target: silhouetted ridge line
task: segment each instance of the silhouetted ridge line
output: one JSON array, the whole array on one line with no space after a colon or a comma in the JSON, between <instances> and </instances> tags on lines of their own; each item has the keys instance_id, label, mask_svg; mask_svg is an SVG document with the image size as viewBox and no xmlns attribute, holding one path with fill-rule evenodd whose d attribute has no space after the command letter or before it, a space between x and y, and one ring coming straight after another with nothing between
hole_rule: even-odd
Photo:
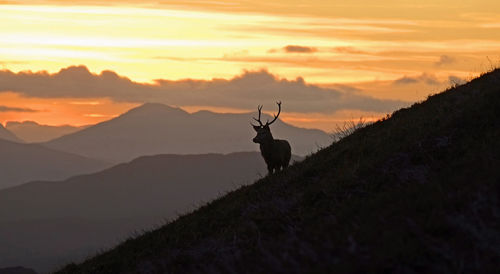
<instances>
[{"instance_id":1,"label":"silhouetted ridge line","mask_svg":"<svg viewBox=\"0 0 500 274\"><path fill-rule=\"evenodd\" d=\"M82 129L88 126L80 126L62 125L58 126L42 125L37 123L33 121L26 121L20 122L14 121L10 121L6 123L6 128L20 138L30 143L43 142L57 138L67 134L70 134Z\"/></svg>"},{"instance_id":2,"label":"silhouetted ridge line","mask_svg":"<svg viewBox=\"0 0 500 274\"><path fill-rule=\"evenodd\" d=\"M19 138L13 133L7 129L0 123L0 140L5 140L19 143L23 143L24 141Z\"/></svg>"},{"instance_id":3,"label":"silhouetted ridge line","mask_svg":"<svg viewBox=\"0 0 500 274\"><path fill-rule=\"evenodd\" d=\"M0 139L0 189L15 186L33 180L61 180L75 175L98 171L111 165L105 162L70 153L59 151L36 144L27 144L8 141Z\"/></svg>"},{"instance_id":4,"label":"silhouetted ridge line","mask_svg":"<svg viewBox=\"0 0 500 274\"><path fill-rule=\"evenodd\" d=\"M155 114L160 113L185 114L189 114L183 110L179 108L171 107L167 105L159 103L146 103L144 104L128 111L123 115L134 115Z\"/></svg>"},{"instance_id":5,"label":"silhouetted ridge line","mask_svg":"<svg viewBox=\"0 0 500 274\"><path fill-rule=\"evenodd\" d=\"M182 154L229 153L237 151L255 151L259 149L250 141L253 137L252 129L248 127L251 115L245 114L230 114L201 112L190 114L180 109L156 103L148 103L133 109L115 118L45 143L44 145L59 150L116 163L125 162L144 155L167 154ZM301 155L306 155L316 151L318 146L325 146L331 143L331 137L323 131L298 128L277 120L272 131L276 137L285 136L289 140L294 154Z\"/></svg>"}]
</instances>

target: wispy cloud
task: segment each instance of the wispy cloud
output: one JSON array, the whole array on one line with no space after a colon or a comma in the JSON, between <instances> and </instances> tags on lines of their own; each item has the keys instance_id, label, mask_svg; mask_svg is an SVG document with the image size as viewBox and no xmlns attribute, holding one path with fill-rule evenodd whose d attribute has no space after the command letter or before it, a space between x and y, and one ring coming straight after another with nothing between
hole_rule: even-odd
<instances>
[{"instance_id":1,"label":"wispy cloud","mask_svg":"<svg viewBox=\"0 0 500 274\"><path fill-rule=\"evenodd\" d=\"M30 109L30 108L12 107L8 106L0 105L0 112L39 112L39 110Z\"/></svg>"},{"instance_id":2,"label":"wispy cloud","mask_svg":"<svg viewBox=\"0 0 500 274\"><path fill-rule=\"evenodd\" d=\"M437 77L431 74L423 73L422 75L413 77L405 76L394 81L394 84L397 85L413 84L422 82L427 84L430 85L438 85L442 83L437 79Z\"/></svg>"},{"instance_id":3,"label":"wispy cloud","mask_svg":"<svg viewBox=\"0 0 500 274\"><path fill-rule=\"evenodd\" d=\"M463 84L467 82L466 80L460 77L452 75L451 74L448 78L449 84L453 86L455 85L459 85Z\"/></svg>"},{"instance_id":4,"label":"wispy cloud","mask_svg":"<svg viewBox=\"0 0 500 274\"><path fill-rule=\"evenodd\" d=\"M95 113L87 113L89 114L84 114L85 117L98 118L113 118L118 116L116 115L111 115Z\"/></svg>"},{"instance_id":5,"label":"wispy cloud","mask_svg":"<svg viewBox=\"0 0 500 274\"><path fill-rule=\"evenodd\" d=\"M314 47L311 47L295 45L288 45L283 48L284 51L288 53L312 53L317 51L318 50Z\"/></svg>"},{"instance_id":6,"label":"wispy cloud","mask_svg":"<svg viewBox=\"0 0 500 274\"><path fill-rule=\"evenodd\" d=\"M76 105L85 105L94 106L102 104L101 102L97 101L72 101L70 102L69 103L69 104Z\"/></svg>"},{"instance_id":7,"label":"wispy cloud","mask_svg":"<svg viewBox=\"0 0 500 274\"><path fill-rule=\"evenodd\" d=\"M351 46L345 46L341 47L334 47L332 51L335 52L339 53L356 54L367 54L367 52L356 48Z\"/></svg>"},{"instance_id":8,"label":"wispy cloud","mask_svg":"<svg viewBox=\"0 0 500 274\"><path fill-rule=\"evenodd\" d=\"M318 51L319 50L315 47L312 47L296 45L288 45L286 46L278 49L274 48L267 51L269 53L281 53L279 52L286 53L300 53L300 54L304 53L308 54L309 53L313 53ZM226 55L225 57L231 57Z\"/></svg>"},{"instance_id":9,"label":"wispy cloud","mask_svg":"<svg viewBox=\"0 0 500 274\"><path fill-rule=\"evenodd\" d=\"M453 57L448 55L442 55L438 58L440 59L434 64L437 66L441 66L455 63L456 61L457 60Z\"/></svg>"}]
</instances>

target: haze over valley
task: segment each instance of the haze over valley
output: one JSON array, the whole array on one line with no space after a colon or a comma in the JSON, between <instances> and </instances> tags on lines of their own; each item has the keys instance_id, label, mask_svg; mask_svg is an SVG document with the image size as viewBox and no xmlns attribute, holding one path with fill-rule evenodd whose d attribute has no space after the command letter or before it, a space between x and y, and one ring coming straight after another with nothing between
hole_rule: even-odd
<instances>
[{"instance_id":1,"label":"haze over valley","mask_svg":"<svg viewBox=\"0 0 500 274\"><path fill-rule=\"evenodd\" d=\"M175 218L180 214L195 210L198 206L239 187L251 183L266 173L265 164L257 152L223 154L183 155L162 155L141 157L129 163L121 164L97 173L77 176L63 181L35 181L12 188L0 190L0 266L28 266L44 272L71 261L78 261L104 248L108 248L125 239L136 231L146 230ZM294 156L293 162L300 159Z\"/></svg>"}]
</instances>

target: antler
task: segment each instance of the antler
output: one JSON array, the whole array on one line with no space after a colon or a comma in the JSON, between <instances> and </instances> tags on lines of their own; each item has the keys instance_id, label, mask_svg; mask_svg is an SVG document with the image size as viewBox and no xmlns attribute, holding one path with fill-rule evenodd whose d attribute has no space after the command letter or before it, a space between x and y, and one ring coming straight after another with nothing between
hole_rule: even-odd
<instances>
[{"instance_id":1,"label":"antler","mask_svg":"<svg viewBox=\"0 0 500 274\"><path fill-rule=\"evenodd\" d=\"M278 108L278 114L276 115L274 115L274 119L270 122L268 121L266 122L266 126L268 126L275 122L277 119L281 111L281 101L277 102L276 102L278 106L279 110ZM260 115L259 118L260 120Z\"/></svg>"},{"instance_id":2,"label":"antler","mask_svg":"<svg viewBox=\"0 0 500 274\"><path fill-rule=\"evenodd\" d=\"M259 126L264 126L261 121L261 112L263 105L259 105L258 108L258 119L257 119L253 117L251 117L261 125Z\"/></svg>"}]
</instances>

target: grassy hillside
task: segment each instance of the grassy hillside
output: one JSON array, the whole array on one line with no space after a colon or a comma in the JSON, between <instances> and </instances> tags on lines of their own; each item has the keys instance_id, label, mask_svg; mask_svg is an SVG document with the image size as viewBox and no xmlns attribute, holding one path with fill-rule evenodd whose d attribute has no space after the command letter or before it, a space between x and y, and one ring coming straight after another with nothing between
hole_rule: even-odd
<instances>
[{"instance_id":1,"label":"grassy hillside","mask_svg":"<svg viewBox=\"0 0 500 274\"><path fill-rule=\"evenodd\" d=\"M388 118L366 127L315 154L281 174L264 178L250 186L243 187L215 201L156 230L126 241L115 248L77 265L69 265L57 273L159 273L166 271L176 273L196 272L291 273L302 272L369 273L492 273L500 268L500 218L498 202L500 191L500 70L496 70L466 84L430 97L426 101L398 111Z\"/></svg>"}]
</instances>

